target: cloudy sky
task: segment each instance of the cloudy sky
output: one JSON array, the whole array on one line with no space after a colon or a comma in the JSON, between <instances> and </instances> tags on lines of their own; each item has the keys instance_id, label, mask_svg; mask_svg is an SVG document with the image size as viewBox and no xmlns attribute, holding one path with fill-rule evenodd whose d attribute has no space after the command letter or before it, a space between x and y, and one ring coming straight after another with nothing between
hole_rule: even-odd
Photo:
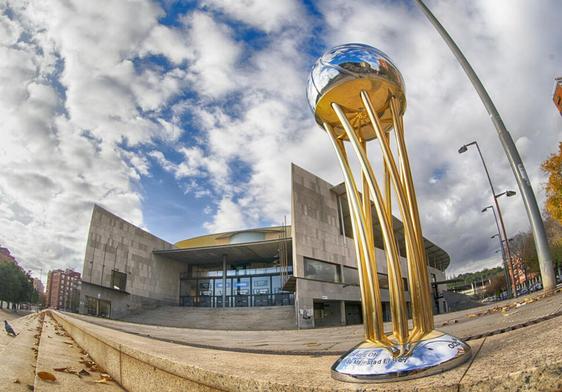
<instances>
[{"instance_id":1,"label":"cloudy sky","mask_svg":"<svg viewBox=\"0 0 562 392\"><path fill-rule=\"evenodd\" d=\"M472 86L439 36L411 1L337 0L313 2L253 0L162 1L0 0L0 245L8 247L24 267L38 274L52 268L74 267L80 272L93 202L171 242L204 233L280 223L290 212L290 165L291 161L335 184L343 180L326 136L314 123L305 98L307 75L316 58L329 47L348 42L363 42L385 51L401 70L406 83L408 103L405 124L425 234L452 255L451 274L498 264L498 244L489 238L496 230L492 215L479 212L491 202L486 180L475 150L458 156L458 146L478 139L498 190L517 188L494 129ZM555 77L562 76L561 0L434 1L427 3L471 61L498 108L519 149L542 206L545 177L538 166L562 141L562 118L551 102ZM519 196L500 200L510 236L529 227Z\"/></svg>"}]
</instances>

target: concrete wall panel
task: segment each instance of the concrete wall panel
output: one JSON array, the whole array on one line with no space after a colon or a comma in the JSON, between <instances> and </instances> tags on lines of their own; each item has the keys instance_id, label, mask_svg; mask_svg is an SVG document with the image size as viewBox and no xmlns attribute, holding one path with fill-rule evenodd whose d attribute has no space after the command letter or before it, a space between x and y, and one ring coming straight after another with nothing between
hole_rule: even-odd
<instances>
[{"instance_id":1,"label":"concrete wall panel","mask_svg":"<svg viewBox=\"0 0 562 392\"><path fill-rule=\"evenodd\" d=\"M82 277L84 284L81 296L81 312L85 312L85 295L92 296L112 302L112 317L118 317L129 312L134 312L147 305L153 306L159 303L168 304L177 304L179 299L179 275L187 268L182 263L153 255L152 250L171 249L173 245L129 223L99 206L95 205L93 210L85 255ZM126 294L113 289L112 283L112 270L127 274Z\"/></svg>"}]
</instances>

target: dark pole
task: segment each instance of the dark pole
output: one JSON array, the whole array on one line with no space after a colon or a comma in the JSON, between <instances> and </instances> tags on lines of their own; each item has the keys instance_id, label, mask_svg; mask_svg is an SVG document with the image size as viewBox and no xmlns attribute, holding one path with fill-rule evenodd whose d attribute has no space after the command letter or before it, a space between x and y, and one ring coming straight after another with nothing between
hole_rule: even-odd
<instances>
[{"instance_id":1,"label":"dark pole","mask_svg":"<svg viewBox=\"0 0 562 392\"><path fill-rule=\"evenodd\" d=\"M555 289L556 283L553 264L541 215L531 184L518 151L495 106L475 72L459 48L441 24L421 0L414 0L444 40L453 53L473 85L481 99L495 127L513 172L522 196L530 223L536 247L543 284L544 291L550 293Z\"/></svg>"},{"instance_id":2,"label":"dark pole","mask_svg":"<svg viewBox=\"0 0 562 392\"><path fill-rule=\"evenodd\" d=\"M222 307L225 308L226 306L226 276L227 272L226 267L227 255L223 253L222 258L222 275L223 273L222 282Z\"/></svg>"}]
</instances>

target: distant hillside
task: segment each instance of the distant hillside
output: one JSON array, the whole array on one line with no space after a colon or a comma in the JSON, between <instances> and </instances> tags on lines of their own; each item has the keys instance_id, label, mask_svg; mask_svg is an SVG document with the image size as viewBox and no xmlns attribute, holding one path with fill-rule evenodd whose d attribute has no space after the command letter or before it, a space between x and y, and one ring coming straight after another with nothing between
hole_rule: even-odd
<instances>
[{"instance_id":1,"label":"distant hillside","mask_svg":"<svg viewBox=\"0 0 562 392\"><path fill-rule=\"evenodd\" d=\"M494 277L503 272L503 267L496 267L489 269L487 268L480 271L473 272L461 274L450 279L459 279L460 281L456 283L448 283L448 289L450 290L456 287L469 286L474 282L481 283L479 282L485 281Z\"/></svg>"}]
</instances>

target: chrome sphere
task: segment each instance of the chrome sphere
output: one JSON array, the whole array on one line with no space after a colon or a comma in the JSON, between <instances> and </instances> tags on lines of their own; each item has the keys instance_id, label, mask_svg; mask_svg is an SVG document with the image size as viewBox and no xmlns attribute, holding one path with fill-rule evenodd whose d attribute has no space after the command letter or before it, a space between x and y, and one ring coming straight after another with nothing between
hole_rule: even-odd
<instances>
[{"instance_id":1,"label":"chrome sphere","mask_svg":"<svg viewBox=\"0 0 562 392\"><path fill-rule=\"evenodd\" d=\"M325 122L331 125L341 137L345 138L343 130L331 106L333 102L341 106L353 126L359 129L360 135L366 140L374 139L375 135L366 115L359 93L364 90L368 93L375 110L379 116L384 130L388 131L392 126L392 117L389 105L391 96L397 97L399 114L403 114L406 106L404 81L398 69L386 54L376 48L363 44L351 43L334 47L326 52L318 59L313 67L309 77L307 92L307 100L320 126Z\"/></svg>"}]
</instances>

